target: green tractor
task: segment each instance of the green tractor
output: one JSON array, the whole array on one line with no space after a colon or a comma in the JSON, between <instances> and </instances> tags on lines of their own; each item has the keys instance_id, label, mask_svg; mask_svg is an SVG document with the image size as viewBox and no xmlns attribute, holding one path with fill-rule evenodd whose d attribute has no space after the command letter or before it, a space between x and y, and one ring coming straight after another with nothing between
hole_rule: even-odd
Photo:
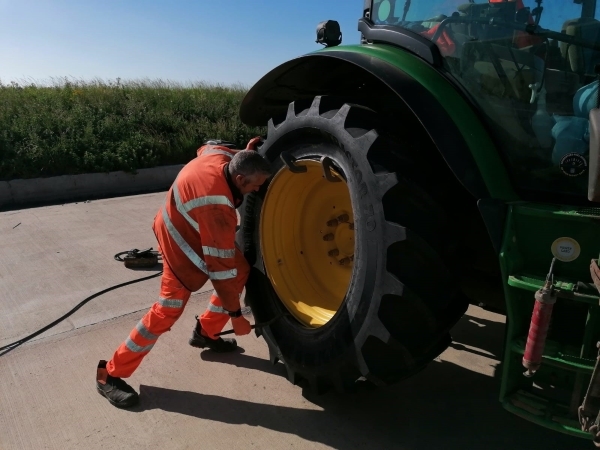
<instances>
[{"instance_id":1,"label":"green tractor","mask_svg":"<svg viewBox=\"0 0 600 450\"><path fill-rule=\"evenodd\" d=\"M597 68L600 58L600 7L595 0L534 1L442 0L366 0L359 23L360 45L342 45L339 24L331 20L318 25L317 40L325 48L286 62L268 73L247 93L239 114L247 125L268 125L268 133L259 150L272 164L275 174L261 191L249 196L241 210L241 227L237 239L252 267L245 296L258 322L271 323L258 332L268 343L272 362L284 362L290 382L304 381L317 391L332 388L342 392L354 389L358 380L382 387L419 373L451 343L450 332L472 302L507 315L500 401L507 410L538 424L573 435L594 439L598 431L600 375L596 370L600 324L599 296L590 272L600 249L599 124Z\"/></svg>"}]
</instances>

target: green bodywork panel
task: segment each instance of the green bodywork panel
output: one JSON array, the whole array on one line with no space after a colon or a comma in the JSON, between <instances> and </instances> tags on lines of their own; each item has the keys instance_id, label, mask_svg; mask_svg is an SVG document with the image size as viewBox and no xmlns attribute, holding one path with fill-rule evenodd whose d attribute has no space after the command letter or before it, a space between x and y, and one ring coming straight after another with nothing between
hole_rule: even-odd
<instances>
[{"instance_id":1,"label":"green bodywork panel","mask_svg":"<svg viewBox=\"0 0 600 450\"><path fill-rule=\"evenodd\" d=\"M421 59L405 50L385 44L374 44L372 45L340 46L319 50L313 54L318 54L343 51L361 53L388 63L416 80L421 84L434 96L453 119L468 145L487 187L491 197L507 201L513 201L519 199L512 187L506 170L497 149L473 108L454 86L437 71Z\"/></svg>"}]
</instances>

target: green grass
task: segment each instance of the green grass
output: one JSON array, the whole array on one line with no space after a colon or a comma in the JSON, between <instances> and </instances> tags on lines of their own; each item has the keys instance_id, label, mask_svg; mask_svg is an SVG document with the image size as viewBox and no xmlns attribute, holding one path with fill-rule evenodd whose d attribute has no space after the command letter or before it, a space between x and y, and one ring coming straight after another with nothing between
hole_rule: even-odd
<instances>
[{"instance_id":1,"label":"green grass","mask_svg":"<svg viewBox=\"0 0 600 450\"><path fill-rule=\"evenodd\" d=\"M0 179L5 180L121 170L133 172L137 169L189 162L203 142L210 138L230 140L243 147L250 138L266 133L264 129L244 126L239 119L239 107L247 89L242 86L223 86L200 83L185 85L169 82L148 80L127 82L76 81L62 79L49 85L14 83L7 85L0 83Z\"/></svg>"}]
</instances>

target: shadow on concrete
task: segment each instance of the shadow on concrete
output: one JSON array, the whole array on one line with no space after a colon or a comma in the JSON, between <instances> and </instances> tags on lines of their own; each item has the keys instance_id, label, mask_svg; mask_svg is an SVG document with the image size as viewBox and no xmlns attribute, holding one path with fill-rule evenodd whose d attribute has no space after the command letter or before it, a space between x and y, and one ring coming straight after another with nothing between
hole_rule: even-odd
<instances>
[{"instance_id":1,"label":"shadow on concrete","mask_svg":"<svg viewBox=\"0 0 600 450\"><path fill-rule=\"evenodd\" d=\"M275 375L286 376L286 371L284 366L280 363L274 365L270 363L270 361L246 354L244 349L239 346L235 353L223 354L215 353L209 350L202 351L200 354L201 360L209 362L214 362L232 365L237 367L255 370Z\"/></svg>"},{"instance_id":2,"label":"shadow on concrete","mask_svg":"<svg viewBox=\"0 0 600 450\"><path fill-rule=\"evenodd\" d=\"M340 394L332 392L319 396L304 392L304 398L312 404L307 409L270 405L193 392L144 385L140 386L141 402L133 411L137 412L155 409L228 424L244 424L296 435L308 441L317 442L337 449L374 448L467 450L472 449L541 449L577 450L593 448L591 442L557 433L532 424L505 411L498 400L500 383L498 379L468 370L451 362L433 362L423 372L397 385L386 388L373 389L366 385L352 394ZM502 352L504 324L496 322L465 316L453 330L453 335L462 344L476 347L481 350L463 349L491 357L487 352L498 355ZM219 362L278 375L286 376L283 364L271 365L269 361L246 355L241 348L238 354L221 355L206 351L200 354L204 361ZM468 340L474 333L476 326L481 335Z\"/></svg>"},{"instance_id":3,"label":"shadow on concrete","mask_svg":"<svg viewBox=\"0 0 600 450\"><path fill-rule=\"evenodd\" d=\"M454 349L471 353L482 357L499 359L503 352L505 324L465 315L452 330L453 341L449 346ZM258 370L268 373L286 377L287 373L282 363L272 365L269 361L245 354L245 350L240 346L236 352L240 354L234 357L230 354L220 354L207 350L201 351L200 356L203 361L223 363L254 370ZM466 345L477 348L467 348Z\"/></svg>"},{"instance_id":4,"label":"shadow on concrete","mask_svg":"<svg viewBox=\"0 0 600 450\"><path fill-rule=\"evenodd\" d=\"M125 268L128 270L135 272L158 272L163 271L163 264L164 263L160 262L159 263L152 267L135 267Z\"/></svg>"},{"instance_id":5,"label":"shadow on concrete","mask_svg":"<svg viewBox=\"0 0 600 450\"><path fill-rule=\"evenodd\" d=\"M384 389L360 391L346 395L332 393L308 399L313 405L307 409L270 405L193 392L144 385L140 386L141 403L133 411L157 409L207 420L236 425L243 424L296 435L308 441L316 442L338 449L372 448L425 449L541 449L560 449L569 450L593 448L590 442L553 432L531 424L503 410L497 399L497 382L493 379L465 369L452 363L433 363L418 378L409 380L400 385ZM243 367L258 365L254 358L247 357Z\"/></svg>"}]
</instances>

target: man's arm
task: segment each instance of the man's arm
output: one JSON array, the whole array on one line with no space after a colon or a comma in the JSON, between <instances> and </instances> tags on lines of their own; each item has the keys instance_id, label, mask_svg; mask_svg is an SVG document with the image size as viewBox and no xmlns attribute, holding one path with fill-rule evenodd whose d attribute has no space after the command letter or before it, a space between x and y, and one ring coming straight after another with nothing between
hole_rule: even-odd
<instances>
[{"instance_id":1,"label":"man's arm","mask_svg":"<svg viewBox=\"0 0 600 450\"><path fill-rule=\"evenodd\" d=\"M199 222L200 234L203 251L209 277L224 308L229 311L237 311L240 307L238 287L234 280L237 275L237 269L235 265L235 236L237 221L237 217L233 208L225 211L225 206L219 205L219 207L208 209L202 212Z\"/></svg>"}]
</instances>

